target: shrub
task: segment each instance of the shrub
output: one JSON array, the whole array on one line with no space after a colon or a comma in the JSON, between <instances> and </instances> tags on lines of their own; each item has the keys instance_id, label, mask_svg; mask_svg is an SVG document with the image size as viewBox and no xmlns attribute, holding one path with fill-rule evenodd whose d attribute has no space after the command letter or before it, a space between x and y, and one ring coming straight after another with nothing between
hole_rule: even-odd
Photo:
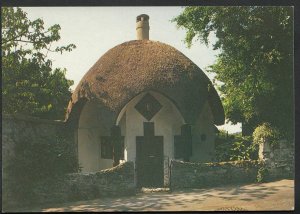
<instances>
[{"instance_id":1,"label":"shrub","mask_svg":"<svg viewBox=\"0 0 300 214\"><path fill-rule=\"evenodd\" d=\"M279 140L281 137L281 135L279 131L276 127L272 127L271 124L267 123L263 123L263 124L259 126L254 130L253 135L253 142L258 145L259 144L263 142L268 142L271 146L275 146L278 144Z\"/></svg>"},{"instance_id":2,"label":"shrub","mask_svg":"<svg viewBox=\"0 0 300 214\"><path fill-rule=\"evenodd\" d=\"M258 146L253 144L252 141L252 137L250 136L242 136L240 133L236 134L230 134L228 135L221 132L222 133L218 135L218 137L216 141L216 157L217 161L226 161L247 160L256 160L258 157Z\"/></svg>"},{"instance_id":3,"label":"shrub","mask_svg":"<svg viewBox=\"0 0 300 214\"><path fill-rule=\"evenodd\" d=\"M237 161L246 160L250 160L257 159L257 155L258 149L256 145L255 145L251 142L241 140L243 141L236 141L232 143L230 159L232 161L239 160Z\"/></svg>"}]
</instances>

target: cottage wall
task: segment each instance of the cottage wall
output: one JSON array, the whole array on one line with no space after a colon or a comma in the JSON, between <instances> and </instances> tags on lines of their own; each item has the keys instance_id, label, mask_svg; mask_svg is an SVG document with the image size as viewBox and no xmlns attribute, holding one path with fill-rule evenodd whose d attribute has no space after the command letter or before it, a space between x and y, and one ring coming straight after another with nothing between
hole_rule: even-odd
<instances>
[{"instance_id":1,"label":"cottage wall","mask_svg":"<svg viewBox=\"0 0 300 214\"><path fill-rule=\"evenodd\" d=\"M131 100L121 111L116 121L114 121L110 111L109 112L95 102L87 102L81 113L79 121L78 130L75 131L77 135L78 155L79 162L83 172L91 172L109 168L113 166L113 159L105 159L101 158L101 136L110 136L110 129L115 124L120 126L121 130L121 135L124 136L124 157L125 161L131 161L135 162L136 156L136 136L144 136L143 122L147 122L154 122L154 131L156 136L163 136L164 148L163 146L165 160L170 160L174 159L174 135L181 135L181 127L185 122L176 106L167 98L163 95L157 92L151 91L150 94L158 100L162 106L159 112L149 121L148 121L135 109L135 105L142 99L146 92L140 94ZM215 137L212 112L207 101L198 117L195 124L192 124L192 156L190 160L194 162L208 162L214 160L214 143Z\"/></svg>"},{"instance_id":2,"label":"cottage wall","mask_svg":"<svg viewBox=\"0 0 300 214\"><path fill-rule=\"evenodd\" d=\"M78 154L79 166L82 167L82 172L93 172L104 169L111 168L113 165L113 161L110 159L105 159L101 158L101 136L110 136L110 129L113 125L111 113L97 105L96 102L87 102L81 112L79 121L78 130L74 130L78 135L78 143L77 141L78 149Z\"/></svg>"},{"instance_id":3,"label":"cottage wall","mask_svg":"<svg viewBox=\"0 0 300 214\"><path fill-rule=\"evenodd\" d=\"M214 130L213 117L210 106L209 106L208 102L206 102L201 113L200 114L196 122L192 127L192 156L189 161L196 162L207 162L214 161L215 157L215 134Z\"/></svg>"}]
</instances>

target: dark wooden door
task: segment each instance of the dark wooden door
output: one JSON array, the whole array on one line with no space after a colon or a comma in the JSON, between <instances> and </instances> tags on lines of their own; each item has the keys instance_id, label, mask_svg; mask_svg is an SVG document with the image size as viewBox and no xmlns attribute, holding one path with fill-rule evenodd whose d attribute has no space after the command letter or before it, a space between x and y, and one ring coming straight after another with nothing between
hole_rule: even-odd
<instances>
[{"instance_id":1,"label":"dark wooden door","mask_svg":"<svg viewBox=\"0 0 300 214\"><path fill-rule=\"evenodd\" d=\"M163 156L163 136L152 136L150 137L136 137L136 153L137 175L137 185L140 187L163 187L164 183Z\"/></svg>"}]
</instances>

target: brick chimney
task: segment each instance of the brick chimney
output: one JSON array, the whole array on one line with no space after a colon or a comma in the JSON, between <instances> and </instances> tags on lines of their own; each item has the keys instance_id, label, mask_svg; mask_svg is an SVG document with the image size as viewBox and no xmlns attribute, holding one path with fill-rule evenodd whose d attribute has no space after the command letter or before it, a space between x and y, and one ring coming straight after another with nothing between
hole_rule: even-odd
<instances>
[{"instance_id":1,"label":"brick chimney","mask_svg":"<svg viewBox=\"0 0 300 214\"><path fill-rule=\"evenodd\" d=\"M145 14L140 14L142 15L137 16L136 21L136 30L137 40L149 40L149 28L150 30L149 23L149 16Z\"/></svg>"}]
</instances>

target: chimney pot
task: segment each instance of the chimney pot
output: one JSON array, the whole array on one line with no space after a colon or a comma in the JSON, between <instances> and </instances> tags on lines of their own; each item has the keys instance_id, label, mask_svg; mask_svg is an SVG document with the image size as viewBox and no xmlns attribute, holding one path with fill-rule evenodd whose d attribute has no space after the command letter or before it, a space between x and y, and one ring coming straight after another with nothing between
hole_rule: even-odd
<instances>
[{"instance_id":1,"label":"chimney pot","mask_svg":"<svg viewBox=\"0 0 300 214\"><path fill-rule=\"evenodd\" d=\"M142 15L137 16L136 21L136 30L137 40L149 40L149 28L150 30L149 23L149 16L145 14L140 14Z\"/></svg>"}]
</instances>

